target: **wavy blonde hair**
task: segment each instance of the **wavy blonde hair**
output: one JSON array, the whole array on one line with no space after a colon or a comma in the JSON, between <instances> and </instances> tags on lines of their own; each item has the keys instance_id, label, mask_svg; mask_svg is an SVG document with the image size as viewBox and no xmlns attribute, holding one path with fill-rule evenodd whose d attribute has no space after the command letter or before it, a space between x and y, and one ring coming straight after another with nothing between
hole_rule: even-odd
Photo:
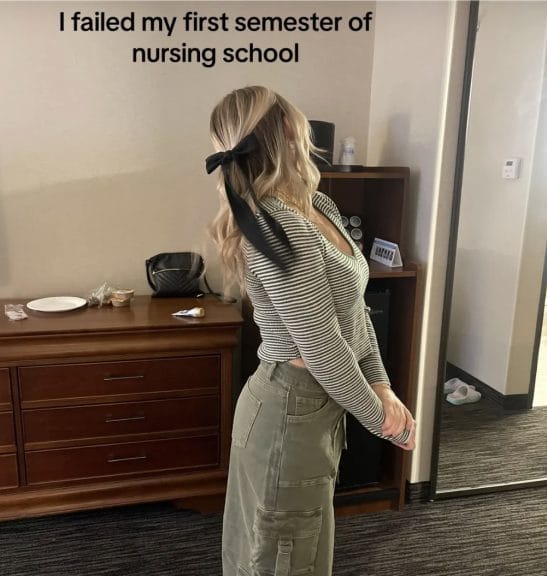
<instances>
[{"instance_id":1,"label":"wavy blonde hair","mask_svg":"<svg viewBox=\"0 0 547 576\"><path fill-rule=\"evenodd\" d=\"M234 191L247 201L254 213L256 208L249 192L249 184L253 189L257 202L274 195L307 217L310 213L312 196L315 191L321 177L309 154L319 155L320 150L314 146L311 140L311 128L304 114L285 99L270 89L260 86L250 86L233 91L224 97L212 111L210 121L210 134L216 152L225 151L233 148L247 135L253 131L259 143L259 149L249 155L243 163L232 162L228 167L228 176ZM223 174L220 173L217 187L220 194L220 208L209 229L219 252L223 269L225 288L238 284L242 293L245 293L245 265L243 251L244 238L235 221L226 197Z\"/></svg>"}]
</instances>

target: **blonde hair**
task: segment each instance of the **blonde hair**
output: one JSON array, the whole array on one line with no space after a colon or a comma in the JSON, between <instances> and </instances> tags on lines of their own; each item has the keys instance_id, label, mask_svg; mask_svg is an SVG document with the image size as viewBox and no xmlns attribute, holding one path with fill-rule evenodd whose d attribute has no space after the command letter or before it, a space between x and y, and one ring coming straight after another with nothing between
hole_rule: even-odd
<instances>
[{"instance_id":1,"label":"blonde hair","mask_svg":"<svg viewBox=\"0 0 547 576\"><path fill-rule=\"evenodd\" d=\"M246 157L244 162L232 162L228 167L228 174L232 188L256 211L249 189L250 184L258 203L268 197L276 196L298 211L308 216L311 208L311 199L321 177L309 154L318 154L319 150L311 142L311 128L304 114L293 105L270 89L260 86L250 86L233 91L224 97L211 113L210 124L211 139L217 152L233 149L247 134L254 133L259 143L259 149ZM245 291L245 265L243 251L244 238L235 221L226 197L223 174L220 173L217 187L220 194L220 208L211 225L210 232L219 251L226 289L238 282L241 292Z\"/></svg>"}]
</instances>

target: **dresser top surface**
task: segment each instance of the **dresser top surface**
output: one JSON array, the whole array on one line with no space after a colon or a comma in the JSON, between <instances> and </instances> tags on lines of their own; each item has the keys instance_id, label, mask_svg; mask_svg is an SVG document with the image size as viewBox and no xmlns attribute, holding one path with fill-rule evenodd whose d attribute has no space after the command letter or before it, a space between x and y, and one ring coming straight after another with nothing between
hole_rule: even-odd
<instances>
[{"instance_id":1,"label":"dresser top surface","mask_svg":"<svg viewBox=\"0 0 547 576\"><path fill-rule=\"evenodd\" d=\"M132 301L130 306L117 308L110 306L84 308L66 312L37 312L24 308L29 318L12 322L4 315L4 304L25 304L32 299L18 299L0 300L0 338L66 333L118 331L154 330L189 328L211 328L221 326L237 326L242 323L242 317L237 307L232 304L223 303L211 296L199 298L152 298L148 296L136 296ZM188 308L201 307L205 309L204 318L173 317L171 313Z\"/></svg>"}]
</instances>

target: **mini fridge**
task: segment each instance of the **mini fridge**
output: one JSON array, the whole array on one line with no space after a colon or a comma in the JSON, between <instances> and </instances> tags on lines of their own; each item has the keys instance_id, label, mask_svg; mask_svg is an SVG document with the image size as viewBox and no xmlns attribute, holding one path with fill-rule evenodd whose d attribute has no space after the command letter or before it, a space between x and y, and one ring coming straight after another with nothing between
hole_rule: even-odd
<instances>
[{"instance_id":1,"label":"mini fridge","mask_svg":"<svg viewBox=\"0 0 547 576\"><path fill-rule=\"evenodd\" d=\"M385 441L370 433L359 423L355 417L348 412L346 416L347 436L347 450L343 450L341 458L337 487L339 489L348 489L362 487L380 482L381 477L383 454L386 445ZM381 356L386 365L388 348L389 314L390 294L389 290L378 291L370 290L365 295L366 304L371 308L370 313L371 320L375 331Z\"/></svg>"}]
</instances>

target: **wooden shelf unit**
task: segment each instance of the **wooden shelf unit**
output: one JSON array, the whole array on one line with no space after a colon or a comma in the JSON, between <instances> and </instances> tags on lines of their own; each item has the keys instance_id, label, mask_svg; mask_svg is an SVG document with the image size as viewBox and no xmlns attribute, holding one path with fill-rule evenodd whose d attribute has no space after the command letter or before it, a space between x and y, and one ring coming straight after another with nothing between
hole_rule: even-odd
<instances>
[{"instance_id":1,"label":"wooden shelf unit","mask_svg":"<svg viewBox=\"0 0 547 576\"><path fill-rule=\"evenodd\" d=\"M409 169L405 167L368 167L358 172L323 172L319 189L333 199L343 215L358 215L362 221L364 247L363 252L368 257L375 237L399 244L403 257L404 267L391 268L369 260L370 277L369 288L391 290L388 346L388 357L385 363L394 391L405 404L412 405L418 350L418 320L421 316L421 269L417 263L405 261L402 244L405 204L409 179ZM404 503L406 478L405 467L408 453L386 442L381 481L374 485L353 489L337 490L335 494L335 513L339 516L391 509L400 509ZM258 329L252 319L252 305L245 298L241 306L244 319L242 337L242 382L252 373L257 365L256 352L260 339Z\"/></svg>"},{"instance_id":2,"label":"wooden shelf unit","mask_svg":"<svg viewBox=\"0 0 547 576\"><path fill-rule=\"evenodd\" d=\"M404 247L402 243L404 227L405 207L410 172L407 167L367 167L361 171L344 173L336 172L323 172L319 189L334 200L343 215L358 215L362 221L364 252L368 259L375 237L399 244L403 259L404 267L391 268L369 260L370 276L368 289L387 289L391 292L388 340L388 358L384 360L394 391L405 404L411 405L416 372L419 307L419 296L421 292L421 270L416 263L406 261ZM341 515L388 508L400 509L404 503L405 489L405 469L408 453L386 442L384 448L382 478L377 485L349 490L338 490L335 496L336 514Z\"/></svg>"},{"instance_id":3,"label":"wooden shelf unit","mask_svg":"<svg viewBox=\"0 0 547 576\"><path fill-rule=\"evenodd\" d=\"M402 238L405 207L405 199L407 192L409 176L409 168L381 168L375 167L366 169L361 172L336 173L328 172L322 173L319 189L333 199L339 208L341 213L345 215L358 215L362 221L364 247L363 252L369 255L375 236L399 244Z\"/></svg>"}]
</instances>

